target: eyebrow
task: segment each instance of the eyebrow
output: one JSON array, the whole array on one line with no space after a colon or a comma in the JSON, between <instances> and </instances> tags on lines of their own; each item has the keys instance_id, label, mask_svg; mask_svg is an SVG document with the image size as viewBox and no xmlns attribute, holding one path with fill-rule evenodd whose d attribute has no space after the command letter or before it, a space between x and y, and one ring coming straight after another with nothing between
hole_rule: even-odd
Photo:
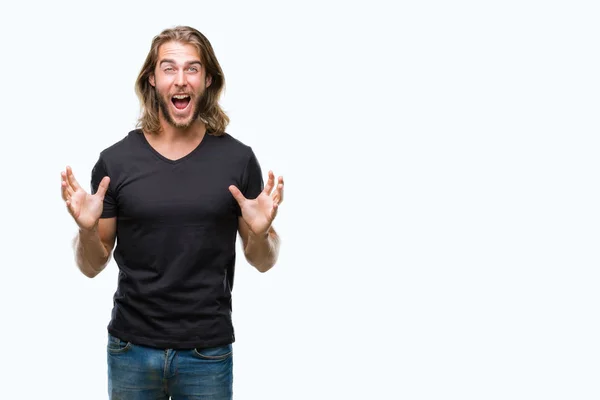
<instances>
[{"instance_id":1,"label":"eyebrow","mask_svg":"<svg viewBox=\"0 0 600 400\"><path fill-rule=\"evenodd\" d=\"M162 63L167 63L176 64L176 62L174 60L170 59L163 59L162 61L161 59L160 65L164 64ZM184 63L188 65L194 64L197 64L202 65L202 63L200 61L196 60L192 61L191 61Z\"/></svg>"}]
</instances>

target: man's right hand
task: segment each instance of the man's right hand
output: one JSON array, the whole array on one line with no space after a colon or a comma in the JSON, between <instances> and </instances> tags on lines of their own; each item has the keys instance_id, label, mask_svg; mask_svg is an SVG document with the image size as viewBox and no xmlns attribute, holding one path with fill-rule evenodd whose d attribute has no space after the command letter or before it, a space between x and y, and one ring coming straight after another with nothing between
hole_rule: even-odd
<instances>
[{"instance_id":1,"label":"man's right hand","mask_svg":"<svg viewBox=\"0 0 600 400\"><path fill-rule=\"evenodd\" d=\"M110 178L106 175L100 183L97 192L93 195L89 194L79 185L74 176L71 168L67 166L65 171L60 172L62 180L61 185L62 198L66 203L68 211L72 216L79 227L84 230L92 230L96 228L103 209L103 205L104 197L109 186Z\"/></svg>"}]
</instances>

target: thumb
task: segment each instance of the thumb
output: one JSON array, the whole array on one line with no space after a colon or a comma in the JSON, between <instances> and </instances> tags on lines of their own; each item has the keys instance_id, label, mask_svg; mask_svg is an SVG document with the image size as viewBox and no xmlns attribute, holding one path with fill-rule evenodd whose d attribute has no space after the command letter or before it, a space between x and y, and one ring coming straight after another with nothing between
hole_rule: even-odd
<instances>
[{"instance_id":1,"label":"thumb","mask_svg":"<svg viewBox=\"0 0 600 400\"><path fill-rule=\"evenodd\" d=\"M100 197L100 199L104 199L104 197L108 189L109 184L111 179L107 176L105 176L101 181L97 190L96 195Z\"/></svg>"},{"instance_id":2,"label":"thumb","mask_svg":"<svg viewBox=\"0 0 600 400\"><path fill-rule=\"evenodd\" d=\"M229 188L230 191L233 196L240 206L241 206L246 199L241 192L236 186L232 185L230 185Z\"/></svg>"}]
</instances>

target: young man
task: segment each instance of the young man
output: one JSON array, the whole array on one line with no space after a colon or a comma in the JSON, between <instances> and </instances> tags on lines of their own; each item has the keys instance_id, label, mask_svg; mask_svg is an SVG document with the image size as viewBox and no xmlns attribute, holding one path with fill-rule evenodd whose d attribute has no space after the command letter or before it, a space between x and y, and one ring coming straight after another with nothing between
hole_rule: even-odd
<instances>
[{"instance_id":1,"label":"young man","mask_svg":"<svg viewBox=\"0 0 600 400\"><path fill-rule=\"evenodd\" d=\"M138 129L131 131L121 140L102 151L92 171L91 194L86 192L76 180L70 167L62 172L62 196L80 231L74 241L77 264L83 274L92 279L104 269L114 248L114 259L119 268L119 277L108 334L107 354L109 395L112 399L232 399L232 344L235 340L231 316L231 291L233 286L236 238L239 232L247 261L263 273L276 263L279 249L279 238L272 224L283 198L283 177L276 179L270 170L264 188L260 165L251 148L224 132L229 120L218 104L224 83L224 76L210 43L201 33L189 26L164 30L155 39L135 84L143 108Z\"/></svg>"}]
</instances>

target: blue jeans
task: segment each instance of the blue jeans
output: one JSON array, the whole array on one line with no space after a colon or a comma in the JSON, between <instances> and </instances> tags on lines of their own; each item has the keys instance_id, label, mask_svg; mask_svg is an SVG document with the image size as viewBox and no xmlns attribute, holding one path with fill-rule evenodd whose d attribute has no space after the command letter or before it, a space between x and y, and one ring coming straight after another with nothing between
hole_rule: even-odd
<instances>
[{"instance_id":1,"label":"blue jeans","mask_svg":"<svg viewBox=\"0 0 600 400\"><path fill-rule=\"evenodd\" d=\"M107 348L109 400L168 400L170 395L173 400L232 400L232 375L233 357L231 344L214 348L177 350L169 349L155 349L126 342L109 334Z\"/></svg>"}]
</instances>

